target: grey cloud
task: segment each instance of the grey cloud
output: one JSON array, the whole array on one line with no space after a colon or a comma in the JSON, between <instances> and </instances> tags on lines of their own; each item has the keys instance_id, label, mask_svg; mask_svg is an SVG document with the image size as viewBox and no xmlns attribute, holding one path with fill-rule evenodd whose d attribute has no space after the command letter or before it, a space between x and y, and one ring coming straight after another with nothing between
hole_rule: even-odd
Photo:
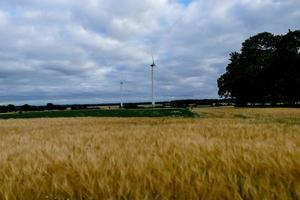
<instances>
[{"instance_id":1,"label":"grey cloud","mask_svg":"<svg viewBox=\"0 0 300 200\"><path fill-rule=\"evenodd\" d=\"M205 1L194 1L185 5L175 0L145 0L141 1L133 0L116 1L98 0L81 1L77 0L29 0L25 1L9 0L1 0L0 5L0 103L12 103L21 104L26 103L43 104L50 101L56 103L86 103L119 102L119 81L125 81L124 90L126 101L148 101L150 96L150 72L151 54L153 53L158 65L155 72L156 99L163 100L178 98L217 98L216 79L223 73L228 62L228 54L232 51L238 51L243 40L250 36L259 32L268 31L278 34L284 33L289 29L299 29L300 7L300 2L296 0L281 1L277 0L241 0L219 1L215 0Z\"/></svg>"}]
</instances>

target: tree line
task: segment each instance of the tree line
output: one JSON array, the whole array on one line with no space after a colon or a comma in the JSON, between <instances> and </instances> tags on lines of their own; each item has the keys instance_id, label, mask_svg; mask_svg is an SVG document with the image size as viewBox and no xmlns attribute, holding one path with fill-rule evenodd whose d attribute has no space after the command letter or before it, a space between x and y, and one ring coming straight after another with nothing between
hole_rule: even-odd
<instances>
[{"instance_id":1,"label":"tree line","mask_svg":"<svg viewBox=\"0 0 300 200\"><path fill-rule=\"evenodd\" d=\"M41 106L37 106L25 104L21 106L16 106L12 104L0 106L0 113L15 112L41 111L65 110L67 109L76 110L95 109L95 108L99 109L100 106L117 106L121 105L117 103L107 104L84 104L62 105L56 105L52 103L48 103L47 105ZM234 105L234 99L182 99L184 100L179 100L167 101L157 102L157 108L184 108L200 106L213 106ZM151 105L151 102L139 102L137 103L125 103L123 108L128 109L138 109L149 108L149 105Z\"/></svg>"},{"instance_id":2,"label":"tree line","mask_svg":"<svg viewBox=\"0 0 300 200\"><path fill-rule=\"evenodd\" d=\"M288 34L282 35L273 35L272 33L264 32L251 37L243 42L240 52L232 52L230 55L230 62L226 68L226 72L218 79L219 97L231 98L235 99L236 105L240 106L261 104L263 105L267 103L274 105L280 104L291 105L300 104L300 30L293 31L289 30Z\"/></svg>"},{"instance_id":3,"label":"tree line","mask_svg":"<svg viewBox=\"0 0 300 200\"><path fill-rule=\"evenodd\" d=\"M16 106L12 104L6 105L4 105L0 106L0 113L15 112L19 112L36 111L53 110L63 110L67 108L67 106L59 105L55 105L51 103L46 104L48 105L42 106L34 106L26 104L25 104L21 106Z\"/></svg>"}]
</instances>

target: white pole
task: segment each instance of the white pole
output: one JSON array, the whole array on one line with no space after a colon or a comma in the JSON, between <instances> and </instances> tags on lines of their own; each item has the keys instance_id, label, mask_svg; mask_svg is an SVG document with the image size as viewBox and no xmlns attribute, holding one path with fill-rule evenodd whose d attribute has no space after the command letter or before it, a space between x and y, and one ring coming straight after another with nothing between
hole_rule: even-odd
<instances>
[{"instance_id":1,"label":"white pole","mask_svg":"<svg viewBox=\"0 0 300 200\"><path fill-rule=\"evenodd\" d=\"M120 82L120 105L122 109L123 107L123 82Z\"/></svg>"},{"instance_id":2,"label":"white pole","mask_svg":"<svg viewBox=\"0 0 300 200\"><path fill-rule=\"evenodd\" d=\"M153 76L154 70L154 66L151 67L151 72L152 86L152 107L155 107L154 94L154 74Z\"/></svg>"}]
</instances>

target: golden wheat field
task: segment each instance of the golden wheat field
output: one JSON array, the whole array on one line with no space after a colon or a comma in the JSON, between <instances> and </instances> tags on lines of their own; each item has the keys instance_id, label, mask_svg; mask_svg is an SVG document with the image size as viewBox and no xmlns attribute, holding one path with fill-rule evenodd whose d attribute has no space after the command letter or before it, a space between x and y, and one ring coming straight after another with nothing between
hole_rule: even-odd
<instances>
[{"instance_id":1,"label":"golden wheat field","mask_svg":"<svg viewBox=\"0 0 300 200\"><path fill-rule=\"evenodd\" d=\"M281 108L267 109L207 108L193 110L201 114L199 118L93 118L0 120L0 199L109 199L228 199L300 199L300 109L285 109Z\"/></svg>"}]
</instances>

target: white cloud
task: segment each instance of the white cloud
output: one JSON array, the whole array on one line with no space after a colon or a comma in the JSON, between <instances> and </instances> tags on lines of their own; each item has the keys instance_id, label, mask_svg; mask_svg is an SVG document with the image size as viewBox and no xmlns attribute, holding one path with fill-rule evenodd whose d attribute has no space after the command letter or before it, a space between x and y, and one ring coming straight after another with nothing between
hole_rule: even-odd
<instances>
[{"instance_id":1,"label":"white cloud","mask_svg":"<svg viewBox=\"0 0 300 200\"><path fill-rule=\"evenodd\" d=\"M158 66L155 71L156 83L156 93L159 99L184 98L212 98L217 97L216 79L225 69L229 52L239 50L242 41L248 37L259 32L268 31L278 34L284 33L289 29L299 29L300 7L300 2L296 0L281 1L277 0L232 0L224 1L210 0L206 1L196 0L188 4L182 4L175 0L126 0L122 1L112 0L89 0L85 1L73 0L29 0L25 1L9 0L1 0L0 5L0 94L0 103L44 103L50 101L57 103L97 103L99 99L106 102L118 101L119 81L125 81L125 93L128 101L142 101L149 100L150 92L150 74L151 53L155 56Z\"/></svg>"}]
</instances>

